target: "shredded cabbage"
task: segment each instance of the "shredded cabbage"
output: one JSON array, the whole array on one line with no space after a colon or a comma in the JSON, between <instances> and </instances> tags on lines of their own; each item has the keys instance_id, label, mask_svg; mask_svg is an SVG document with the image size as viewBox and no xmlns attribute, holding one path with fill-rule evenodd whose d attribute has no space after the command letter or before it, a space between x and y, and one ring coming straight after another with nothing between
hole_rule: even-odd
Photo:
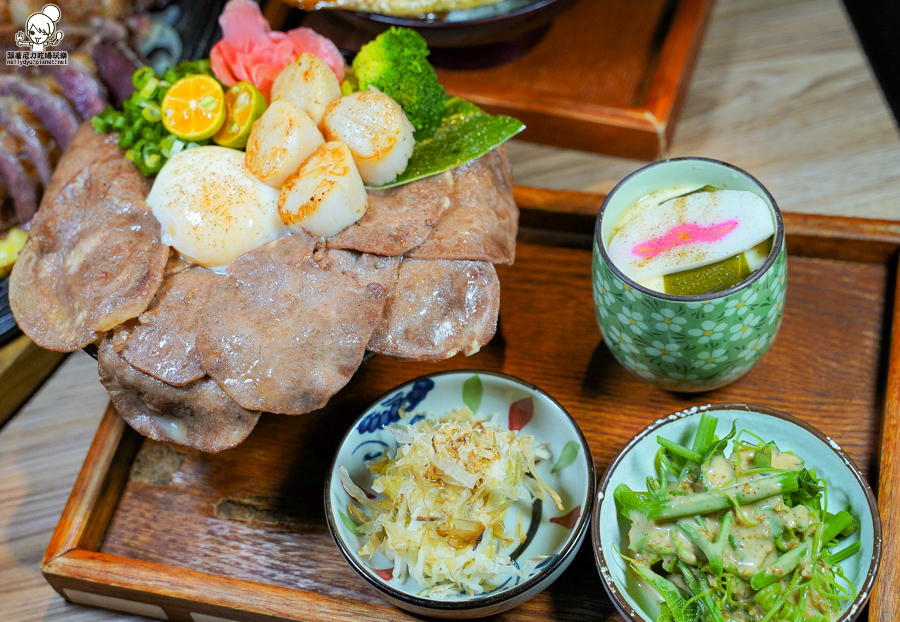
<instances>
[{"instance_id":1,"label":"shredded cabbage","mask_svg":"<svg viewBox=\"0 0 900 622\"><path fill-rule=\"evenodd\" d=\"M503 530L506 510L517 501L548 494L559 509L563 509L559 496L542 481L534 470L535 461L551 459L547 445L530 436L504 430L491 421L476 419L469 408L461 408L434 419L425 418L412 425L395 425L388 428L398 443L396 455L390 459L384 456L368 462L367 466L376 476L372 489L384 495L374 502L352 481L344 467L339 468L341 480L349 495L366 509L348 503L349 515L365 521L357 529L366 538L359 554L370 557L380 551L394 562L393 577L404 582L409 574L424 588L422 595L434 598L445 598L461 592L471 595L483 593L487 580L506 572L526 579L546 556L533 557L518 567L505 551L522 542L526 536L521 514L511 534Z\"/></svg>"}]
</instances>

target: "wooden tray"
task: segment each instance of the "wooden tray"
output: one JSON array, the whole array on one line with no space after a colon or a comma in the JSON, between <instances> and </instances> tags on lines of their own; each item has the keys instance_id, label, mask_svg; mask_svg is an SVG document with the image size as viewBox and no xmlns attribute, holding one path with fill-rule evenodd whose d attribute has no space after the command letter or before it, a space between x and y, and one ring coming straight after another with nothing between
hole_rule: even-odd
<instances>
[{"instance_id":1,"label":"wooden tray","mask_svg":"<svg viewBox=\"0 0 900 622\"><path fill-rule=\"evenodd\" d=\"M889 620L900 607L896 587L900 582L896 552L900 546L900 507L897 503L900 393L900 333L890 334L900 315L895 305L900 225L886 222L785 214L790 282L783 327L769 354L747 376L728 387L702 395L685 396L664 392L630 375L611 358L595 324L590 285L590 241L601 196L520 188L516 197L523 209L519 252L514 266L499 268L503 299L498 334L483 351L468 359L458 357L436 364L410 364L374 357L323 411L298 418L266 414L243 445L218 455L207 455L142 439L108 409L43 561L42 572L54 588L68 600L188 622L287 620L412 620L411 616L386 604L345 565L326 530L322 498L326 470L346 426L380 393L410 378L436 370L471 367L499 370L533 382L557 398L578 421L590 443L599 474L634 434L659 416L691 405L713 402L742 402L767 406L804 418L838 441L875 485L880 474L880 505L885 534L883 565L866 620ZM500 617L505 620L621 620L604 593L587 541L564 576L541 595Z\"/></svg>"},{"instance_id":2,"label":"wooden tray","mask_svg":"<svg viewBox=\"0 0 900 622\"><path fill-rule=\"evenodd\" d=\"M557 17L540 43L516 60L490 69L437 71L447 91L474 102L492 112L511 115L523 121L527 128L520 137L524 140L618 156L652 160L666 155L713 5L713 0L583 0ZM368 38L329 17L327 10L309 15L303 22L333 39L343 48L356 49ZM277 24L284 18L284 11L266 11Z\"/></svg>"}]
</instances>

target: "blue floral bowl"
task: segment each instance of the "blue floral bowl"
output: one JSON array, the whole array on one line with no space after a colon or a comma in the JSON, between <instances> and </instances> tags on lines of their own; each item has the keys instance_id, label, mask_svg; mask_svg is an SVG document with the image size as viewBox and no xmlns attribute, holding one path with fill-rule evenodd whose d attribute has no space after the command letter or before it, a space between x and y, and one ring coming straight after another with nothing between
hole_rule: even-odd
<instances>
[{"instance_id":1,"label":"blue floral bowl","mask_svg":"<svg viewBox=\"0 0 900 622\"><path fill-rule=\"evenodd\" d=\"M592 509L595 473L589 447L577 424L561 405L540 389L517 378L492 372L467 370L436 373L405 383L380 398L361 415L343 439L326 482L325 499L327 521L336 544L351 567L384 598L395 605L419 615L456 619L482 617L506 611L530 599L551 584L569 565L587 532ZM370 559L358 554L365 541L346 506L354 502L340 483L338 466L346 468L354 482L369 494L374 477L364 463L385 453L393 457L397 447L395 439L383 426L398 423L412 424L424 417L441 416L463 405L486 419L496 415L498 426L528 434L549 444L553 460L538 462L537 469L542 479L561 496L565 511L559 511L551 501L516 502L506 514L506 530L512 531L519 516L524 516L524 527L528 534L523 544L514 551L505 551L520 562L541 555L548 557L525 579L512 574L496 576L482 594L471 596L461 592L440 600L419 595L424 589L411 576L402 582L392 577L393 562L379 552Z\"/></svg>"}]
</instances>

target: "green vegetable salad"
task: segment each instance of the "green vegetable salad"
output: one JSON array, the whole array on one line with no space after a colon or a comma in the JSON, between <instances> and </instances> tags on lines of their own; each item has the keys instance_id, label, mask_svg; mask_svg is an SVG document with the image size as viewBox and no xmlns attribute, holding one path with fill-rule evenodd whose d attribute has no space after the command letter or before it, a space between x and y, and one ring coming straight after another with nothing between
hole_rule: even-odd
<instances>
[{"instance_id":1,"label":"green vegetable salad","mask_svg":"<svg viewBox=\"0 0 900 622\"><path fill-rule=\"evenodd\" d=\"M780 451L774 442L768 442L745 430L737 434L735 424L723 439L716 438L717 419L704 412L691 448L660 437L656 462L656 477L647 478L647 491L638 492L622 484L613 492L621 513L631 521L627 559L631 568L656 590L664 602L658 622L704 622L747 621L827 622L857 595L838 563L859 551L860 542L841 547L841 539L858 529L849 507L834 514L827 512L827 485L794 454ZM725 455L730 440L733 451Z\"/></svg>"}]
</instances>

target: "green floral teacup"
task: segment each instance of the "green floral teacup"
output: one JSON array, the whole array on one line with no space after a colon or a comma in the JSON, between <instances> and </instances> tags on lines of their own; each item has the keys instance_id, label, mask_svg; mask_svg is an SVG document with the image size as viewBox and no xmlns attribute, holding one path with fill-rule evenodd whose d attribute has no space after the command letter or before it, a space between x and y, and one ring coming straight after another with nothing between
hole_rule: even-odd
<instances>
[{"instance_id":1,"label":"green floral teacup","mask_svg":"<svg viewBox=\"0 0 900 622\"><path fill-rule=\"evenodd\" d=\"M757 180L744 171L723 162L700 158L677 158L651 164L627 176L607 196L597 217L593 255L593 294L597 320L607 345L617 360L631 372L665 389L688 392L706 391L726 385L748 372L767 351L776 336L783 314L787 276L783 221L775 200ZM771 209L776 223L776 232L772 248L762 267L745 280L726 290L697 296L675 296L647 289L626 277L610 260L605 248L622 213L636 201L654 191L686 184L711 185L718 188L751 191L761 197Z\"/></svg>"}]
</instances>

